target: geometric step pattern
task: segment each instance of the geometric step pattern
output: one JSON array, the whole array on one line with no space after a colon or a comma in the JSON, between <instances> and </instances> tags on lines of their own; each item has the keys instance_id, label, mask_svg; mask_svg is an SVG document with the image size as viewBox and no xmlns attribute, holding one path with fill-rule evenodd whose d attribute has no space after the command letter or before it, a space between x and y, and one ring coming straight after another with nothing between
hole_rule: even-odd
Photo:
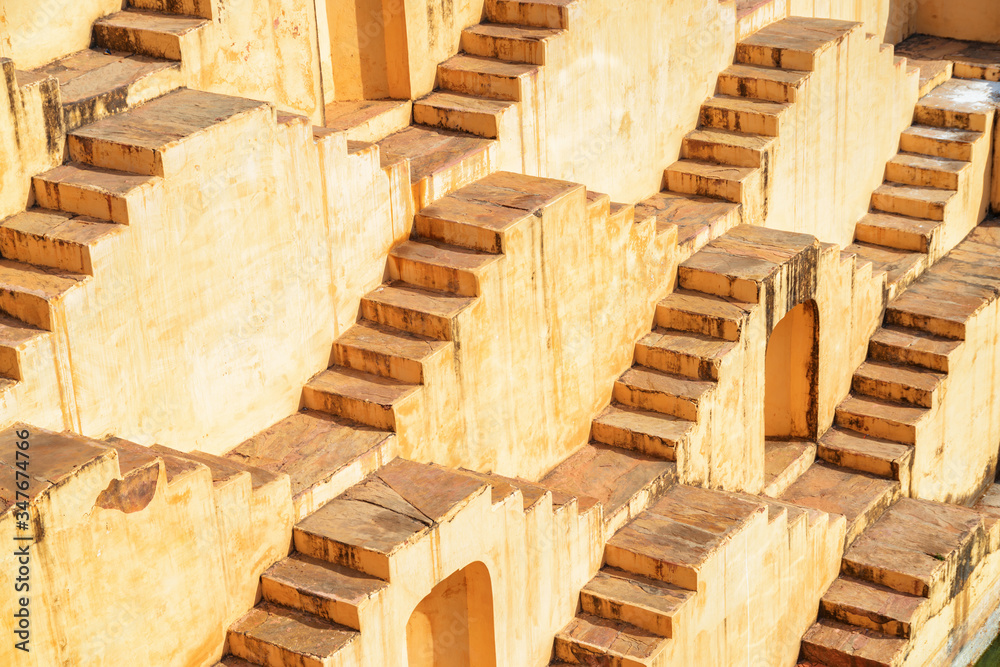
<instances>
[{"instance_id":1,"label":"geometric step pattern","mask_svg":"<svg viewBox=\"0 0 1000 667\"><path fill-rule=\"evenodd\" d=\"M291 665L345 665L362 664L360 633L364 629L366 609L386 590L395 558L404 550L425 539L432 539L437 525L451 517L472 498L486 491L487 484L472 476L446 468L395 459L352 486L294 527L294 553L271 566L261 577L263 601L231 625L228 632L229 658L272 667Z\"/></svg>"},{"instance_id":2,"label":"geometric step pattern","mask_svg":"<svg viewBox=\"0 0 1000 667\"><path fill-rule=\"evenodd\" d=\"M852 391L835 411L836 427L827 432L819 442L818 457L834 464L900 482L906 496L914 447L922 427L934 416L940 389L946 381L951 359L961 345L965 335L965 322L1000 295L1000 231L994 224L985 223L973 229L966 239L931 267L904 292L887 304L884 324L870 338L867 360L856 371L852 381Z\"/></svg>"},{"instance_id":3,"label":"geometric step pattern","mask_svg":"<svg viewBox=\"0 0 1000 667\"><path fill-rule=\"evenodd\" d=\"M987 515L975 510L950 504L904 498L893 505L855 540L843 557L841 575L827 590L820 601L820 618L802 637L802 654L805 659L824 665L875 665L895 667L905 660L923 624L950 602L985 556L996 548L987 529Z\"/></svg>"},{"instance_id":4,"label":"geometric step pattern","mask_svg":"<svg viewBox=\"0 0 1000 667\"><path fill-rule=\"evenodd\" d=\"M978 144L988 139L987 134L975 127L993 113L967 101L969 95L962 95L965 84L959 81L949 81L924 95L918 103L915 123L902 133L899 153L887 164L884 183L872 194L871 211L857 223L854 243L846 249L872 265L874 273L886 273L888 299L898 294L949 249L943 246L945 231L974 186L971 160Z\"/></svg>"},{"instance_id":5,"label":"geometric step pattern","mask_svg":"<svg viewBox=\"0 0 1000 667\"><path fill-rule=\"evenodd\" d=\"M397 416L421 401L421 386L428 382L428 374L451 363L455 349L454 342L460 315L478 299L482 284L497 273L507 229L536 214L566 190L564 183L498 171L462 188L421 209L415 221L415 236L390 250L390 280L362 298L359 322L334 341L331 367L313 377L302 390L305 407L385 431L397 430Z\"/></svg>"},{"instance_id":6,"label":"geometric step pattern","mask_svg":"<svg viewBox=\"0 0 1000 667\"><path fill-rule=\"evenodd\" d=\"M580 596L581 612L554 637L553 664L591 665L653 665L672 637L684 632L686 616L695 604L695 597L705 588L699 574L725 560L726 545L756 517L766 513L767 507L752 498L683 485L674 485L658 500L612 536L605 548L605 566L582 590Z\"/></svg>"}]
</instances>

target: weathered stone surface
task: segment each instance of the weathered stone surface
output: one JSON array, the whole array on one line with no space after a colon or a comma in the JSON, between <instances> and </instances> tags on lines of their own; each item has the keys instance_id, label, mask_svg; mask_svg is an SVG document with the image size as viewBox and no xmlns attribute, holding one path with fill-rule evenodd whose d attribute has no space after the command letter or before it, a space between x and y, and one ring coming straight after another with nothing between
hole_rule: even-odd
<instances>
[{"instance_id":1,"label":"weathered stone surface","mask_svg":"<svg viewBox=\"0 0 1000 667\"><path fill-rule=\"evenodd\" d=\"M850 544L881 516L884 511L895 501L899 493L899 486L897 482L877 478L821 463L815 463L779 496L781 500L844 516L847 520L846 544Z\"/></svg>"}]
</instances>

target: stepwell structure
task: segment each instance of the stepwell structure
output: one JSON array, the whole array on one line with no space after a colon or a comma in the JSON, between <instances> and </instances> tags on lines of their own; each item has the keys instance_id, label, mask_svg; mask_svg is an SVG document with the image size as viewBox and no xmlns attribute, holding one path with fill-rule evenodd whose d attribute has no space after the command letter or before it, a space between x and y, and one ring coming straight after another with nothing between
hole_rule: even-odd
<instances>
[{"instance_id":1,"label":"stepwell structure","mask_svg":"<svg viewBox=\"0 0 1000 667\"><path fill-rule=\"evenodd\" d=\"M992 0L672 0L663 3L598 0L90 0L33 2L0 1L0 542L0 664L17 666L296 667L788 666L885 667L974 664L1000 628L1000 120L1000 6Z\"/></svg>"}]
</instances>

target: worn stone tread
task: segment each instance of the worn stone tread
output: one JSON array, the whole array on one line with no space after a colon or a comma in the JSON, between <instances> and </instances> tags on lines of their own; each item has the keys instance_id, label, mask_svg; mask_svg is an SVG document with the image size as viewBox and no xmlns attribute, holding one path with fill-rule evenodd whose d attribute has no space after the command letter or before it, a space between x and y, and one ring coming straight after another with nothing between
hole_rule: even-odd
<instances>
[{"instance_id":1,"label":"worn stone tread","mask_svg":"<svg viewBox=\"0 0 1000 667\"><path fill-rule=\"evenodd\" d=\"M908 640L851 625L847 625L830 619L821 619L807 630L802 640L802 654L807 659L830 665L863 665L867 667L899 667L906 653Z\"/></svg>"},{"instance_id":2,"label":"worn stone tread","mask_svg":"<svg viewBox=\"0 0 1000 667\"><path fill-rule=\"evenodd\" d=\"M844 516L847 521L846 543L850 544L865 530L899 497L900 485L896 481L883 479L817 461L779 496L780 500L830 513Z\"/></svg>"},{"instance_id":3,"label":"worn stone tread","mask_svg":"<svg viewBox=\"0 0 1000 667\"><path fill-rule=\"evenodd\" d=\"M358 638L361 633L303 612L263 601L236 621L229 629L231 651L236 650L242 657L256 662L265 660L271 652L268 647L276 647L280 653L298 656L298 660L309 660L313 664L322 664Z\"/></svg>"},{"instance_id":4,"label":"worn stone tread","mask_svg":"<svg viewBox=\"0 0 1000 667\"><path fill-rule=\"evenodd\" d=\"M376 453L387 446L386 441L394 437L391 432L337 418L325 413L307 410L289 416L245 441L232 450L227 457L276 473L289 474L293 498L301 495L314 486L327 481L339 472L368 456L379 459Z\"/></svg>"},{"instance_id":5,"label":"worn stone tread","mask_svg":"<svg viewBox=\"0 0 1000 667\"><path fill-rule=\"evenodd\" d=\"M866 435L854 431L833 427L826 432L819 440L817 453L818 457L834 465L869 473L880 477L902 481L901 475L907 475L914 447Z\"/></svg>"}]
</instances>

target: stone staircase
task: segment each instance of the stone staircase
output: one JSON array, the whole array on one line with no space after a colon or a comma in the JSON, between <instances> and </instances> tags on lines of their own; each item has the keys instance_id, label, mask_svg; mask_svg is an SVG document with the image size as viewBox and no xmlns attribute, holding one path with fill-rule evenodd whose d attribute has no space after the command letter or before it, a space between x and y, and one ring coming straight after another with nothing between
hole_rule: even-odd
<instances>
[{"instance_id":1,"label":"stone staircase","mask_svg":"<svg viewBox=\"0 0 1000 667\"><path fill-rule=\"evenodd\" d=\"M413 123L389 134L372 135L385 163L405 159L409 162L413 204L417 211L453 191L500 168L523 173L539 173L539 140L544 130L539 105L541 101L541 78L547 50L555 39L568 29L574 1L532 2L493 0L486 3L487 22L464 29L461 39L461 52L438 65L437 90L412 103ZM395 114L400 105L372 103L370 112L362 114L368 123L376 116L385 117ZM328 124L343 125L342 115L328 120ZM349 115L358 115L351 104ZM355 149L368 145L362 141Z\"/></svg>"},{"instance_id":2,"label":"stone staircase","mask_svg":"<svg viewBox=\"0 0 1000 667\"><path fill-rule=\"evenodd\" d=\"M366 295L361 302L360 321L335 340L331 366L308 381L302 393L305 407L386 431L398 431L403 421L417 419L423 399L422 389L428 382L454 376L456 340L479 309L484 285L499 280L508 235L516 235L518 225L557 203L573 186L563 182L498 172L456 191L421 210L416 217L413 238L395 246L389 253L389 281Z\"/></svg>"},{"instance_id":3,"label":"stone staircase","mask_svg":"<svg viewBox=\"0 0 1000 667\"><path fill-rule=\"evenodd\" d=\"M1000 243L995 226L983 226L975 229L964 242L939 261L904 292L887 305L883 324L871 337L867 360L857 369L852 382L852 393L836 408L835 425L819 441L818 456L825 461L902 483L903 495L908 495L915 448L923 432L933 430L951 364L963 346L966 322L995 299L1000 291L1000 260L996 253Z\"/></svg>"},{"instance_id":4,"label":"stone staircase","mask_svg":"<svg viewBox=\"0 0 1000 667\"><path fill-rule=\"evenodd\" d=\"M825 665L861 664L882 667L898 667L910 659L910 664L925 664L912 651L920 649L916 641L925 622L943 609L966 585L975 569L996 546L998 523L988 526L983 513L961 506L904 498L889 508L879 520L866 529L844 554L841 575L826 592L820 602L820 618L802 637L802 655L806 660Z\"/></svg>"},{"instance_id":5,"label":"stone staircase","mask_svg":"<svg viewBox=\"0 0 1000 667\"><path fill-rule=\"evenodd\" d=\"M713 576L723 576L727 551L749 524L766 516L766 505L730 494L675 484L665 494L612 536L605 546L605 564L601 571L580 591L580 613L555 636L553 651L554 664L605 665L654 665L673 637L683 633L695 606L695 597L706 594L706 584Z\"/></svg>"},{"instance_id":6,"label":"stone staircase","mask_svg":"<svg viewBox=\"0 0 1000 667\"><path fill-rule=\"evenodd\" d=\"M990 99L989 83L952 79L943 83L921 98L915 109L914 122L901 136L899 153L886 165L886 181L872 194L872 211L856 224L856 242L845 249L872 263L875 272L887 273L887 299L891 299L961 240L985 215L989 199L988 166L995 106Z\"/></svg>"},{"instance_id":7,"label":"stone staircase","mask_svg":"<svg viewBox=\"0 0 1000 667\"><path fill-rule=\"evenodd\" d=\"M163 180L183 168L183 158L172 157L196 145L209 127L237 123L252 115L272 113L265 103L183 89L178 90L123 113L75 129L68 134L69 162L32 178L35 205L0 222L0 310L5 315L0 322L0 343L5 347L6 363L0 371L10 380L21 380L25 358L50 331L58 335L47 348L60 356L54 345L66 335L67 319L91 281L115 272L116 256L128 244L129 224L152 213L150 206L158 204Z\"/></svg>"},{"instance_id":8,"label":"stone staircase","mask_svg":"<svg viewBox=\"0 0 1000 667\"><path fill-rule=\"evenodd\" d=\"M91 48L74 53L32 70L17 72L18 84L23 85L49 77L58 79L63 110L63 125L66 132L101 119L136 107L182 86L184 79L182 72L184 53L198 44L199 33L212 23L212 2L190 2L186 7L174 2L139 0L128 4L128 8L100 19L93 25L93 44Z\"/></svg>"},{"instance_id":9,"label":"stone staircase","mask_svg":"<svg viewBox=\"0 0 1000 667\"><path fill-rule=\"evenodd\" d=\"M228 651L220 665L234 666L248 664L282 667L294 664L341 665L390 664L392 651L376 633L368 646L364 642L365 629L372 626L371 635L383 627L386 611L394 608L393 595L407 595L415 580L438 576L429 557L431 550L453 548L447 544L448 524L479 499L486 500L489 512L519 497L520 512L535 512L544 499L560 519L551 530L562 532L574 521L588 521L586 516L595 506L521 480L452 469L395 458L295 525L293 536L295 551L261 575L262 601L229 628Z\"/></svg>"},{"instance_id":10,"label":"stone staircase","mask_svg":"<svg viewBox=\"0 0 1000 667\"><path fill-rule=\"evenodd\" d=\"M736 53L736 62L718 75L717 95L704 102L700 113L698 127L683 139L681 159L666 169L664 176L665 190L639 204L655 212L659 224L678 225L678 246L682 259L696 252L702 245L740 223L761 224L766 217L770 178L773 170L774 146L783 126L791 116L797 93L811 76L816 58L824 51L843 39L857 24L801 18L787 18L771 24L739 42Z\"/></svg>"}]
</instances>

